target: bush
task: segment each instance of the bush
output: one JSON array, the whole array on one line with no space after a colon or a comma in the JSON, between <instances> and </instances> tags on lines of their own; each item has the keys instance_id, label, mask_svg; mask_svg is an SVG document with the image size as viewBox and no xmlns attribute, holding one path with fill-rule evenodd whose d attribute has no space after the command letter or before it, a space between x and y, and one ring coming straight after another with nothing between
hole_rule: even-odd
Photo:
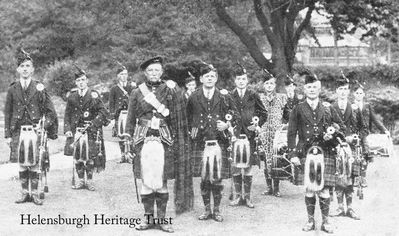
<instances>
[{"instance_id":1,"label":"bush","mask_svg":"<svg viewBox=\"0 0 399 236\"><path fill-rule=\"evenodd\" d=\"M74 76L75 68L73 65L72 61L68 60L64 60L62 61L57 61L52 65L47 68L47 71L44 76L44 82L50 93L57 96L62 97L65 101L67 92L76 86L75 85Z\"/></svg>"}]
</instances>

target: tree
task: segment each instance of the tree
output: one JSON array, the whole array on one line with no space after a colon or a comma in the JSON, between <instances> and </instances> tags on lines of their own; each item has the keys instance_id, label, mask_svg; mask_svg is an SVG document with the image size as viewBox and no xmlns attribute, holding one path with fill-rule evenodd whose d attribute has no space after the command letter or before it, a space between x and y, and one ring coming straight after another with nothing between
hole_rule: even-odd
<instances>
[{"instance_id":1,"label":"tree","mask_svg":"<svg viewBox=\"0 0 399 236\"><path fill-rule=\"evenodd\" d=\"M236 35L245 46L251 56L259 66L267 69L279 78L291 73L293 68L298 42L304 30L312 32L311 18L313 12L324 12L328 17L337 36L343 33L353 33L358 29L364 30L364 36L376 35L380 27L391 28L390 32L397 32L394 21L397 22L397 18L391 16L398 16L398 4L393 0L361 0L357 1L343 0L245 0L241 1L235 0L219 0L205 1L198 0L193 1L194 9L203 9L205 5L214 10L219 19ZM248 18L252 15L257 19L257 25L261 28L262 36L266 38L271 47L271 59L265 57L261 48L258 44L259 39L255 38L257 27L243 27L242 17L234 12L241 6L246 6ZM304 17L300 16L300 11L306 11ZM280 86L282 82L280 79Z\"/></svg>"}]
</instances>

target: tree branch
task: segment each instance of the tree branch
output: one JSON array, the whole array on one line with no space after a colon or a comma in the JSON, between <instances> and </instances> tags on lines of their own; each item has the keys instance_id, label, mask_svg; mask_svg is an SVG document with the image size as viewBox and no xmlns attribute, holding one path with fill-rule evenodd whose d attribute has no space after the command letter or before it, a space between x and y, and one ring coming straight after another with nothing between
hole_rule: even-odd
<instances>
[{"instance_id":1,"label":"tree branch","mask_svg":"<svg viewBox=\"0 0 399 236\"><path fill-rule=\"evenodd\" d=\"M312 13L315 8L315 4L314 3L310 3L308 6L308 10L306 14L305 19L301 22L296 31L294 35L293 41L296 45L299 40L302 32L308 25L309 25Z\"/></svg>"},{"instance_id":2,"label":"tree branch","mask_svg":"<svg viewBox=\"0 0 399 236\"><path fill-rule=\"evenodd\" d=\"M261 0L253 0L255 13L258 20L263 30L267 37L269 42L272 47L276 44L276 40L277 40L274 34L270 28L270 24L263 11Z\"/></svg>"},{"instance_id":3,"label":"tree branch","mask_svg":"<svg viewBox=\"0 0 399 236\"><path fill-rule=\"evenodd\" d=\"M218 1L214 1L214 5L216 9L216 13L219 18L238 36L240 40L247 48L250 54L255 61L259 66L263 68L272 69L273 67L272 63L264 56L256 42L255 38L253 37L243 28L236 22L233 19L227 12L223 5Z\"/></svg>"}]
</instances>

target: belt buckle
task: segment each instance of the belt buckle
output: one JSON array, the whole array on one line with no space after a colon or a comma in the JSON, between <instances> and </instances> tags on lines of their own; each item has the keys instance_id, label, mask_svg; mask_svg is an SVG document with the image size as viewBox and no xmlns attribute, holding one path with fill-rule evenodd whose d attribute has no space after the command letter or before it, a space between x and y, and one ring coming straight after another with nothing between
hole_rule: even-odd
<instances>
[{"instance_id":1,"label":"belt buckle","mask_svg":"<svg viewBox=\"0 0 399 236\"><path fill-rule=\"evenodd\" d=\"M160 119L155 117L154 115L151 120L151 129L159 130L160 124Z\"/></svg>"}]
</instances>

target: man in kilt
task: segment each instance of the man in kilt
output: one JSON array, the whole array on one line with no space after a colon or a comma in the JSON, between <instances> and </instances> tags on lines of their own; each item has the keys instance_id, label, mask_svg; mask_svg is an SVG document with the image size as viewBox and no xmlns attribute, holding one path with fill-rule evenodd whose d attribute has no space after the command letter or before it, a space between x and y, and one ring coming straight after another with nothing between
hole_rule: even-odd
<instances>
[{"instance_id":1,"label":"man in kilt","mask_svg":"<svg viewBox=\"0 0 399 236\"><path fill-rule=\"evenodd\" d=\"M370 134L373 125L382 133L386 134L390 136L390 132L387 129L378 119L371 104L365 102L364 99L365 95L364 86L358 81L356 81L353 87L354 104L358 106L361 111L362 115L363 123L365 130L365 136L361 139L363 139L363 153L364 159L361 165L361 170L360 174L362 178L360 183L363 187L367 187L366 174L367 167L369 162L372 162L372 157L369 152L369 147L367 143L366 137Z\"/></svg>"},{"instance_id":2,"label":"man in kilt","mask_svg":"<svg viewBox=\"0 0 399 236\"><path fill-rule=\"evenodd\" d=\"M223 188L222 179L229 178L230 163L228 157L227 149L230 144L228 131L229 125L226 119L226 115L231 116L231 122L240 123L238 112L231 97L226 90L220 90L215 87L218 77L216 69L212 65L206 64L202 64L199 70L200 81L203 85L201 89L196 90L189 98L187 106L188 123L190 128L190 133L192 140L192 144L194 167L194 177L202 176L200 187L203 200L205 207L205 212L199 216L199 220L206 220L212 218L218 222L224 221L219 208L222 196L222 192ZM221 165L203 162L206 142L213 142L214 146L219 146L221 151ZM212 192L214 202L213 215L210 204ZM207 165L213 165L213 169ZM212 172L216 175L208 174Z\"/></svg>"},{"instance_id":3,"label":"man in kilt","mask_svg":"<svg viewBox=\"0 0 399 236\"><path fill-rule=\"evenodd\" d=\"M315 76L306 74L304 90L306 96L306 100L294 107L289 118L289 124L287 136L290 160L296 165L301 165L301 172L297 179L299 184L303 184L303 171L308 149L314 145L320 146L324 153L324 185L321 191L317 192L312 191L307 188L305 195L305 200L308 216L308 221L303 228L303 231L310 231L315 229L315 223L314 216L316 200L316 195L318 195L322 218L322 222L321 229L328 233L333 233L333 228L328 220L330 200L330 196L329 189L334 187L336 179L335 174L336 170L335 165L336 148L337 143L330 134L326 134L327 127L337 123L341 128L343 122L331 107L321 103L319 99L319 95L321 90L321 83ZM298 134L298 143L296 143L296 138Z\"/></svg>"},{"instance_id":4,"label":"man in kilt","mask_svg":"<svg viewBox=\"0 0 399 236\"><path fill-rule=\"evenodd\" d=\"M359 139L365 136L365 128L363 122L362 114L359 108L356 104L349 104L348 98L350 91L349 82L348 78L343 75L336 81L336 92L338 100L334 102L332 106L344 122L346 129L343 130L347 141L350 145L353 153L355 153L355 146L356 140L354 140L353 135L358 135ZM360 161L355 159L352 165L352 174L349 181L345 178L340 178L338 175L335 189L337 195L338 207L335 216L347 216L357 220L360 219L353 209L352 204L355 180L360 174ZM344 208L344 199L346 199L347 212Z\"/></svg>"},{"instance_id":5,"label":"man in kilt","mask_svg":"<svg viewBox=\"0 0 399 236\"><path fill-rule=\"evenodd\" d=\"M109 95L109 109L111 117L111 124L113 124L112 136L117 138L118 134L118 130L122 130L124 128L118 127L118 121L120 114L122 110L128 110L128 102L129 96L133 88L136 87L134 81L130 84L127 79L128 79L128 72L125 66L119 65L116 71L117 78L119 82L111 88ZM125 149L123 139L119 143L121 153L123 153ZM121 162L122 163L131 161L124 158L127 158L122 155ZM127 132L124 129L123 132Z\"/></svg>"},{"instance_id":6,"label":"man in kilt","mask_svg":"<svg viewBox=\"0 0 399 236\"><path fill-rule=\"evenodd\" d=\"M160 80L163 73L163 59L160 57L156 57L143 62L140 67L146 77L146 81L133 90L129 99L128 115L126 128L128 133L133 136L133 141L135 157L133 162L133 166L135 178L142 179L142 184L140 193L145 212L146 219L135 229L140 230L146 230L152 228L157 227L163 231L171 233L174 231L169 222L164 221L166 213L167 204L169 197L169 193L167 187L167 179L175 179L175 163L188 145L181 136L188 133L187 126L184 133L183 131L186 119L183 107L184 105L182 94L176 83L170 80L166 81ZM159 177L161 183L159 188L155 188L146 183L152 182L147 172L150 172ZM157 219L162 221L153 221L154 217L154 202L157 206ZM146 143L155 140L158 149L153 146L148 147ZM148 165L148 159L157 158L152 165ZM156 165L163 162L163 165L158 166ZM159 153L162 151L163 155Z\"/></svg>"},{"instance_id":7,"label":"man in kilt","mask_svg":"<svg viewBox=\"0 0 399 236\"><path fill-rule=\"evenodd\" d=\"M88 87L88 80L85 71L76 66L75 81L77 88L72 91L67 98L64 121L64 132L67 138L64 151L64 155L73 156L75 163L75 169L79 180L71 187L74 189L82 189L86 187L89 191L95 191L95 187L93 181L93 171L99 172L105 169L106 158L102 127L109 125L109 113L100 97L98 92ZM87 134L87 139L84 145L79 145L79 142L84 139L84 133ZM88 127L83 133L78 133L78 129L83 129ZM75 141L74 137L79 139ZM85 180L86 173L86 182Z\"/></svg>"},{"instance_id":8,"label":"man in kilt","mask_svg":"<svg viewBox=\"0 0 399 236\"><path fill-rule=\"evenodd\" d=\"M22 188L21 196L15 203L23 203L28 201L32 201L37 205L43 205L38 195L39 172L40 173L39 165L40 159L36 162L33 160L26 160L28 157L28 153L23 151L24 147L20 146L21 126L32 126L36 129L40 119L44 116L45 120L44 127L47 132L50 139L57 139L58 123L57 115L49 95L46 91L43 84L38 81L31 79L34 72L33 60L28 53L21 49L17 56L17 71L19 75L19 81L13 82L8 89L4 111L5 125L5 133L6 143L11 147L10 158L11 162L19 162L19 177ZM31 146L27 149L34 149L39 150L39 142L32 144L36 147ZM30 180L32 194L30 197L29 193L29 182ZM38 151L32 154L38 158ZM29 161L30 166L24 164Z\"/></svg>"},{"instance_id":9,"label":"man in kilt","mask_svg":"<svg viewBox=\"0 0 399 236\"><path fill-rule=\"evenodd\" d=\"M229 204L232 206L237 206L241 204L242 200L244 200L245 205L250 208L254 208L254 206L250 199L253 171L252 170L252 165L260 165L260 161L257 154L253 154L257 152L255 143L256 133L260 131L260 128L267 119L267 112L258 94L253 90L248 88L248 76L245 68L238 63L234 69L234 71L236 88L232 91L231 95L236 106L240 114L241 122L237 124L236 128L235 128L238 135L245 134L250 143L250 167L244 169L244 175L242 175L240 168L232 167L232 176L236 193L236 198ZM253 122L253 117L258 117L258 123L256 127ZM244 188L244 196L242 196L242 188ZM243 182L245 186L241 186Z\"/></svg>"}]
</instances>

